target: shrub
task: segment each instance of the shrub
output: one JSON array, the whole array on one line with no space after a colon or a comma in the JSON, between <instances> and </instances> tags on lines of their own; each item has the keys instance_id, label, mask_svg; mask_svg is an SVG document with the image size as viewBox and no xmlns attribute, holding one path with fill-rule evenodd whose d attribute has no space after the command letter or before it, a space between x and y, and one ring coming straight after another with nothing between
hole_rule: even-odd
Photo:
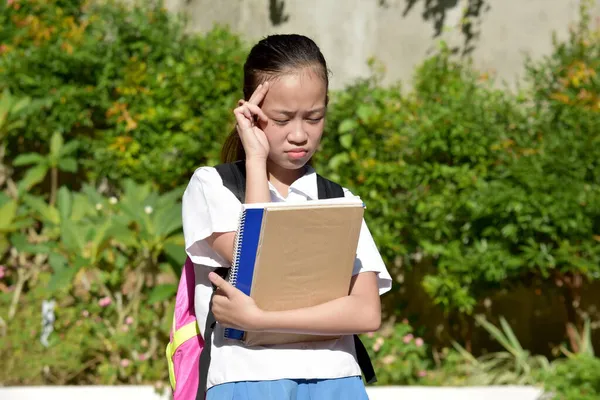
<instances>
[{"instance_id":1,"label":"shrub","mask_svg":"<svg viewBox=\"0 0 600 400\"><path fill-rule=\"evenodd\" d=\"M560 400L590 400L600 398L600 358L595 357L588 355L580 355L578 356L554 362L554 367L551 373L545 375L544 382L545 390L554 395L553 399Z\"/></svg>"},{"instance_id":2,"label":"shrub","mask_svg":"<svg viewBox=\"0 0 600 400\"><path fill-rule=\"evenodd\" d=\"M151 180L167 190L186 182L194 168L201 164L217 162L221 139L228 133L233 120L230 111L240 93L241 69L245 48L237 37L224 28L216 27L205 36L186 35L181 21L161 7L161 2L153 1L142 7L114 1L92 2L77 0L51 2L37 1L4 3L0 4L0 90L8 88L17 95L23 94L40 100L45 106L43 111L31 116L23 128L14 130L8 137L9 157L25 152L47 152L50 137L56 132L62 133L67 141L77 139L85 143L77 153L84 166L83 174L97 182L107 177L113 183L126 176L141 181Z\"/></svg>"}]
</instances>

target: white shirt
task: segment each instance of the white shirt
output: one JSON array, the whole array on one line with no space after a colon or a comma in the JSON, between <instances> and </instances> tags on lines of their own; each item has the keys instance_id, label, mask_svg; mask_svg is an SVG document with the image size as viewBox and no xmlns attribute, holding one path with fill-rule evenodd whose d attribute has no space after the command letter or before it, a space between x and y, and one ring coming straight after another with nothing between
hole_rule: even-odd
<instances>
[{"instance_id":1,"label":"white shirt","mask_svg":"<svg viewBox=\"0 0 600 400\"><path fill-rule=\"evenodd\" d=\"M361 374L356 358L353 336L345 336L337 340L285 345L246 347L240 342L223 338L223 327L217 323L213 332L211 360L207 381L207 389L215 385L229 382L286 379L321 379L357 376ZM195 265L195 277L196 281L194 302L196 315L200 330L203 335L212 288L207 274L215 268L230 266L228 262L215 252L208 244L205 239L215 232L236 232L242 205L232 192L225 187L219 174L213 167L202 167L195 171L183 195L182 213L186 252ZM369 271L377 272L380 295L391 289L392 280L363 219L353 274ZM290 186L287 198L282 197L269 182L272 202L289 201L299 202L318 198L316 174L312 168L308 168L307 173ZM345 197L355 196L344 188Z\"/></svg>"}]
</instances>

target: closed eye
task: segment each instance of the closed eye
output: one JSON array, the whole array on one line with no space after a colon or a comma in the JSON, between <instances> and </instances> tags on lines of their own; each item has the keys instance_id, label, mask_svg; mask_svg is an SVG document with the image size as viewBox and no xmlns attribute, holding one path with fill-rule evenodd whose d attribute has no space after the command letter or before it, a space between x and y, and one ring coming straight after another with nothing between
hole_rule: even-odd
<instances>
[{"instance_id":1,"label":"closed eye","mask_svg":"<svg viewBox=\"0 0 600 400\"><path fill-rule=\"evenodd\" d=\"M320 122L323 118L324 117L319 117L317 118L310 118L308 119L309 123L313 123L315 124Z\"/></svg>"},{"instance_id":2,"label":"closed eye","mask_svg":"<svg viewBox=\"0 0 600 400\"><path fill-rule=\"evenodd\" d=\"M273 119L274 122L278 125L284 125L288 123L290 121L288 120L281 120Z\"/></svg>"}]
</instances>

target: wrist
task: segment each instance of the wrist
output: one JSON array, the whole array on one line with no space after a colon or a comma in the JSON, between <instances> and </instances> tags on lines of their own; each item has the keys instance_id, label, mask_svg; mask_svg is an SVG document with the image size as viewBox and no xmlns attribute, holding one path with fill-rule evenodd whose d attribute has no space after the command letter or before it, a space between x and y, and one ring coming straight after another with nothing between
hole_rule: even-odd
<instances>
[{"instance_id":1,"label":"wrist","mask_svg":"<svg viewBox=\"0 0 600 400\"><path fill-rule=\"evenodd\" d=\"M247 169L250 168L254 170L255 169L262 169L266 170L267 164L267 158L265 157L256 157L246 158L245 163Z\"/></svg>"},{"instance_id":2,"label":"wrist","mask_svg":"<svg viewBox=\"0 0 600 400\"><path fill-rule=\"evenodd\" d=\"M271 313L263 310L259 308L254 319L253 328L254 331L268 331L270 326L270 319Z\"/></svg>"}]
</instances>

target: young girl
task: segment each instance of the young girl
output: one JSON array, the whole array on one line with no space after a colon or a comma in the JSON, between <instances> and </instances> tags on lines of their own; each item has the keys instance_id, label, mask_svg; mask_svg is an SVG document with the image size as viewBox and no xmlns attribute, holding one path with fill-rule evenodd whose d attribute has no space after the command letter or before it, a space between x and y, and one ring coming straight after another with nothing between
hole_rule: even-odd
<instances>
[{"instance_id":1,"label":"young girl","mask_svg":"<svg viewBox=\"0 0 600 400\"><path fill-rule=\"evenodd\" d=\"M367 227L363 220L351 285L347 296L321 305L281 312L267 312L259 309L251 298L235 288L213 271L217 268L230 266L241 205L232 192L225 188L218 172L212 167L203 167L196 170L183 196L183 222L186 252L194 263L196 276L195 312L203 336L213 284L218 288L213 300L212 310L217 321L212 338L211 360L207 381L207 399L231 400L306 399L368 399L356 357L353 335L377 330L381 322L380 295L391 288L391 279ZM317 149L323 132L328 100L328 71L324 57L315 43L307 37L296 35L274 35L263 39L253 47L244 66L244 97L233 112L237 121L236 128L227 139L223 149L223 162L244 160L246 167L246 203L292 201L296 202L317 199L316 173L308 164ZM223 338L223 327L257 331L309 333L319 335L342 335L338 340L255 347L246 347L241 343ZM354 195L344 188L345 197Z\"/></svg>"}]
</instances>

